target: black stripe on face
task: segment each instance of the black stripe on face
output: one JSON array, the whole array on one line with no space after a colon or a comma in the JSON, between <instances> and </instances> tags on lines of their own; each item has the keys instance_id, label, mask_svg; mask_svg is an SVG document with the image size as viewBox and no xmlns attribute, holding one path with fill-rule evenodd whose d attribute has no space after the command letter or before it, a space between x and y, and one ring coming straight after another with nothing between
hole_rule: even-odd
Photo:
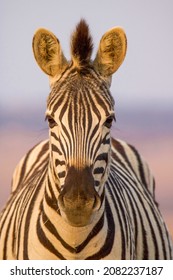
<instances>
[{"instance_id":1,"label":"black stripe on face","mask_svg":"<svg viewBox=\"0 0 173 280\"><path fill-rule=\"evenodd\" d=\"M98 187L100 185L100 181L96 180L94 181L95 183L95 187Z\"/></svg>"},{"instance_id":2,"label":"black stripe on face","mask_svg":"<svg viewBox=\"0 0 173 280\"><path fill-rule=\"evenodd\" d=\"M110 143L110 132L106 133L106 134L103 139L102 142L104 145L109 145Z\"/></svg>"},{"instance_id":3,"label":"black stripe on face","mask_svg":"<svg viewBox=\"0 0 173 280\"><path fill-rule=\"evenodd\" d=\"M67 172L63 171L59 173L58 172L58 176L60 179L65 177L66 173Z\"/></svg>"},{"instance_id":4,"label":"black stripe on face","mask_svg":"<svg viewBox=\"0 0 173 280\"><path fill-rule=\"evenodd\" d=\"M108 153L103 153L99 155L98 155L95 161L95 162L98 161L103 161L107 162L108 160Z\"/></svg>"},{"instance_id":5,"label":"black stripe on face","mask_svg":"<svg viewBox=\"0 0 173 280\"><path fill-rule=\"evenodd\" d=\"M96 169L95 167L93 174L103 174L105 170L103 167L97 167Z\"/></svg>"},{"instance_id":6,"label":"black stripe on face","mask_svg":"<svg viewBox=\"0 0 173 280\"><path fill-rule=\"evenodd\" d=\"M51 131L51 132L50 136L54 138L55 140L59 142L59 139L55 133Z\"/></svg>"},{"instance_id":7,"label":"black stripe on face","mask_svg":"<svg viewBox=\"0 0 173 280\"><path fill-rule=\"evenodd\" d=\"M56 168L59 164L61 166L65 165L65 161L63 159L62 161L58 159L57 160L56 158L55 163Z\"/></svg>"},{"instance_id":8,"label":"black stripe on face","mask_svg":"<svg viewBox=\"0 0 173 280\"><path fill-rule=\"evenodd\" d=\"M62 155L61 151L60 151L56 145L52 144L51 145L52 151L58 153L60 155Z\"/></svg>"}]
</instances>

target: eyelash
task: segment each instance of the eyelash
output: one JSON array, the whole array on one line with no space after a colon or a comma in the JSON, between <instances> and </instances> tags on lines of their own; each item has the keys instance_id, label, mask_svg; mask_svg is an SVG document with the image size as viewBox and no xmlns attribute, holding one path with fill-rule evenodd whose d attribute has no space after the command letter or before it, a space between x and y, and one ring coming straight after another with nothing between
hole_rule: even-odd
<instances>
[{"instance_id":1,"label":"eyelash","mask_svg":"<svg viewBox=\"0 0 173 280\"><path fill-rule=\"evenodd\" d=\"M55 121L52 117L48 116L46 116L46 120L48 121L50 129L51 128L52 128L57 125Z\"/></svg>"},{"instance_id":2,"label":"eyelash","mask_svg":"<svg viewBox=\"0 0 173 280\"><path fill-rule=\"evenodd\" d=\"M112 125L113 121L114 119L115 121L115 117L113 116L109 116L106 120L104 124L104 126L105 126L110 129Z\"/></svg>"}]
</instances>

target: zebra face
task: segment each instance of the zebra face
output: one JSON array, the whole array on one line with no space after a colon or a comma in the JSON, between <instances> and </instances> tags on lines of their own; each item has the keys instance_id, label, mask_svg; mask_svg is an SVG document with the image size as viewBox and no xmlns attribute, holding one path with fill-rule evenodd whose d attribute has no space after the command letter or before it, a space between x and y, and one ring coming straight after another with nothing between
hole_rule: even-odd
<instances>
[{"instance_id":1,"label":"zebra face","mask_svg":"<svg viewBox=\"0 0 173 280\"><path fill-rule=\"evenodd\" d=\"M83 225L88 223L92 218L94 212L99 209L102 203L100 198L103 191L103 187L108 173L110 161L110 130L114 117L114 102L112 98L107 85L100 75L94 69L90 68L86 74L79 73L73 69L69 68L65 73L67 77L62 76L60 80L56 82L48 99L48 107L46 113L50 129L50 160L52 167L52 172L56 181L58 182L60 194L58 201L61 212L70 223L74 225Z\"/></svg>"},{"instance_id":2,"label":"zebra face","mask_svg":"<svg viewBox=\"0 0 173 280\"><path fill-rule=\"evenodd\" d=\"M110 157L110 130L114 115L114 103L109 90L110 83L112 74L117 70L123 61L126 53L126 37L124 31L118 27L112 29L106 32L101 39L97 54L94 61L91 60L93 45L88 26L84 20L81 20L71 38L71 62L68 62L63 54L60 43L53 33L45 29L39 29L36 33L33 39L33 47L34 55L38 64L45 73L49 75L51 92L48 98L47 111L46 113L50 129L50 168L49 170L58 190L58 196L57 198L61 214L67 222L74 226L84 226L91 222L93 217L102 207L104 199L104 184L109 171Z\"/></svg>"}]
</instances>

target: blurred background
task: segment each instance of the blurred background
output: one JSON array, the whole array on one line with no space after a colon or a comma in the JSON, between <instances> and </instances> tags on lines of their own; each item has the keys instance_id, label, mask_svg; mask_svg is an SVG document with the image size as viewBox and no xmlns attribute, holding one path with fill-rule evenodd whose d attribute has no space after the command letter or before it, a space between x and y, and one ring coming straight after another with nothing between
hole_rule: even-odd
<instances>
[{"instance_id":1,"label":"blurred background","mask_svg":"<svg viewBox=\"0 0 173 280\"><path fill-rule=\"evenodd\" d=\"M47 124L44 120L44 114L46 107L46 99L49 93L48 78L36 65L32 52L32 38L35 30L41 27L49 29L56 34L60 41L66 57L70 59L69 43L71 34L76 25L83 16L89 23L95 47L93 57L96 53L100 38L106 31L114 26L122 26L126 32L128 41L127 55L123 64L114 76L112 82L111 91L114 97L117 122L113 125L112 135L133 144L140 152L149 164L156 180L156 197L163 215L171 232L173 233L173 38L172 34L173 26L173 0L108 0L104 1L96 0L89 1L75 0L71 1L45 0L0 0L0 123L0 209L3 207L9 195L12 173L18 161L36 143L48 137L48 131Z\"/></svg>"}]
</instances>

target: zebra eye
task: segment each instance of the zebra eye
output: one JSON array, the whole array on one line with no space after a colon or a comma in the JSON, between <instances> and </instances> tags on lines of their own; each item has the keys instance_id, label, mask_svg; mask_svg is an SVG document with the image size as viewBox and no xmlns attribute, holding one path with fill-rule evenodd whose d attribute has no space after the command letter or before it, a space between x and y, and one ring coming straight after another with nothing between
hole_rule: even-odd
<instances>
[{"instance_id":1,"label":"zebra eye","mask_svg":"<svg viewBox=\"0 0 173 280\"><path fill-rule=\"evenodd\" d=\"M49 125L50 128L52 128L57 125L55 121L52 117L48 116L47 118Z\"/></svg>"},{"instance_id":2,"label":"zebra eye","mask_svg":"<svg viewBox=\"0 0 173 280\"><path fill-rule=\"evenodd\" d=\"M104 124L104 126L108 127L106 128L111 128L113 120L114 120L114 117L113 116L109 116L106 120Z\"/></svg>"}]
</instances>

